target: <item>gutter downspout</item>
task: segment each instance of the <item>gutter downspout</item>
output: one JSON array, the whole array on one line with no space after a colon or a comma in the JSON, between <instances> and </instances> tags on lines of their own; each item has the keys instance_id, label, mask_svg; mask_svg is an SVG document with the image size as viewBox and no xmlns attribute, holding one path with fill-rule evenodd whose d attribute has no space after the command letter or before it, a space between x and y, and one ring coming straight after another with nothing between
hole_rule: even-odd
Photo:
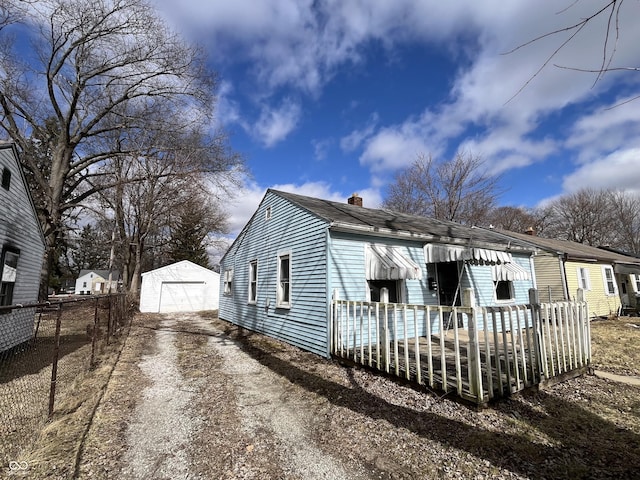
<instances>
[{"instance_id":1,"label":"gutter downspout","mask_svg":"<svg viewBox=\"0 0 640 480\"><path fill-rule=\"evenodd\" d=\"M326 282L326 305L325 309L327 322L326 327L326 357L331 359L331 346L333 323L332 314L331 316L333 298L331 276L330 274L331 270L331 244L330 225L325 231L325 254L326 266L325 270Z\"/></svg>"},{"instance_id":2,"label":"gutter downspout","mask_svg":"<svg viewBox=\"0 0 640 480\"><path fill-rule=\"evenodd\" d=\"M532 279L533 288L537 290L538 289L537 284L536 274L535 267L534 256L532 253L529 258L530 268Z\"/></svg>"},{"instance_id":3,"label":"gutter downspout","mask_svg":"<svg viewBox=\"0 0 640 480\"><path fill-rule=\"evenodd\" d=\"M570 299L568 290L568 286L566 276L566 266L567 254L559 254L558 257L560 266L560 270L562 281L565 301L569 301Z\"/></svg>"}]
</instances>

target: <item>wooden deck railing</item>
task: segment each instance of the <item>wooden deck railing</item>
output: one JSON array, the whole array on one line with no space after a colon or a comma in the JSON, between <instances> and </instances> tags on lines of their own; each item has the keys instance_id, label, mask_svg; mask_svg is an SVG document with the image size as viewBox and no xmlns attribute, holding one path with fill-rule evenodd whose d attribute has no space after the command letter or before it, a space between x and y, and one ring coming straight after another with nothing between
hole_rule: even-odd
<instances>
[{"instance_id":1,"label":"wooden deck railing","mask_svg":"<svg viewBox=\"0 0 640 480\"><path fill-rule=\"evenodd\" d=\"M537 291L531 290L530 304L499 307L475 307L472 290L466 290L463 296L463 306L457 307L332 300L331 353L335 356L368 366L443 392L454 391L463 398L483 405L493 397L501 397L572 372L579 371L589 365L591 357L588 309L584 301L541 304L537 302Z\"/></svg>"}]
</instances>

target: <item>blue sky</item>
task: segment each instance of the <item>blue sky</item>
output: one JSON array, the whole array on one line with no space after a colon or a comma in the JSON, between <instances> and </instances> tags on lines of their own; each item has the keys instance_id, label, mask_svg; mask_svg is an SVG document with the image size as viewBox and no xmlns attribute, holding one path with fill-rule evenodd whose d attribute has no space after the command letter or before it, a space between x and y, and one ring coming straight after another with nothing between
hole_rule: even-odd
<instances>
[{"instance_id":1,"label":"blue sky","mask_svg":"<svg viewBox=\"0 0 640 480\"><path fill-rule=\"evenodd\" d=\"M640 101L623 103L640 94L640 73L632 71L609 72L594 85L595 75L565 68L596 69L601 65L605 18L582 30L539 75L533 75L568 35L549 37L505 56L509 50L542 34L574 23L607 2L589 0L549 2L530 1L332 0L208 0L153 0L171 25L204 47L211 67L219 73L217 121L230 133L232 146L243 155L252 174L229 207L233 235L245 224L268 187L341 201L358 191L368 207L378 207L396 171L406 167L421 153L446 161L460 151L482 156L490 173L501 176L501 204L533 207L557 196L584 187L619 188L640 191ZM640 63L639 2L624 2L612 67L637 67Z\"/></svg>"}]
</instances>

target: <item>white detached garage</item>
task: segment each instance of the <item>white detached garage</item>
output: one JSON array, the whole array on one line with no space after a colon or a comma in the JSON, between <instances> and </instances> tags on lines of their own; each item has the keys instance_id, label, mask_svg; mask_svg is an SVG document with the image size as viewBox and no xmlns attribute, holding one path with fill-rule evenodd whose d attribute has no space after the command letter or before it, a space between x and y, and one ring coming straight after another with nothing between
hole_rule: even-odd
<instances>
[{"instance_id":1,"label":"white detached garage","mask_svg":"<svg viewBox=\"0 0 640 480\"><path fill-rule=\"evenodd\" d=\"M140 311L165 313L172 312L189 312L219 309L219 296L220 274L205 268L187 260L179 262L154 270L142 274L142 279L140 295Z\"/></svg>"}]
</instances>

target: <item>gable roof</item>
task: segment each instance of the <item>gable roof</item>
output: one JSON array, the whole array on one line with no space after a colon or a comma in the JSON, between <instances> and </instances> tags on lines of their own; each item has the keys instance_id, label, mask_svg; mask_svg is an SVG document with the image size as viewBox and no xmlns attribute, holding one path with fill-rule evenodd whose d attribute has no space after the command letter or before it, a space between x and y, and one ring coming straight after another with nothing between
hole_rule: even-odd
<instances>
[{"instance_id":1,"label":"gable roof","mask_svg":"<svg viewBox=\"0 0 640 480\"><path fill-rule=\"evenodd\" d=\"M529 253L536 249L530 245L513 239L509 239L492 231L473 227L468 227L454 222L436 219L415 215L399 213L384 209L372 209L354 205L326 200L285 192L269 189L267 193L272 193L286 199L329 223L332 230L374 235L396 237L419 240L427 242L445 243L477 247L488 246L495 249L506 250L517 250Z\"/></svg>"},{"instance_id":2,"label":"gable roof","mask_svg":"<svg viewBox=\"0 0 640 480\"><path fill-rule=\"evenodd\" d=\"M636 265L640 266L640 259L609 250L595 247L571 241L565 240L553 239L503 230L496 231L508 236L526 242L543 250L559 254L565 255L568 260L605 262Z\"/></svg>"},{"instance_id":3,"label":"gable roof","mask_svg":"<svg viewBox=\"0 0 640 480\"><path fill-rule=\"evenodd\" d=\"M185 259L159 268L142 273L141 276L145 276L149 274L172 269L179 268L182 266L188 266L194 269L203 271L203 272L208 274L219 275L219 273L195 263Z\"/></svg>"},{"instance_id":4,"label":"gable roof","mask_svg":"<svg viewBox=\"0 0 640 480\"><path fill-rule=\"evenodd\" d=\"M32 194L21 163L18 155L18 151L14 142L0 141L0 150L8 150L12 152L12 155L19 173L21 182L24 186L29 203L30 203L33 215L36 221L40 239L42 244L46 246L46 241Z\"/></svg>"},{"instance_id":5,"label":"gable roof","mask_svg":"<svg viewBox=\"0 0 640 480\"><path fill-rule=\"evenodd\" d=\"M107 280L109 276L109 269L83 269L79 272L78 279L88 274L93 273ZM111 272L113 280L120 280L120 272L117 270L112 270Z\"/></svg>"}]
</instances>

